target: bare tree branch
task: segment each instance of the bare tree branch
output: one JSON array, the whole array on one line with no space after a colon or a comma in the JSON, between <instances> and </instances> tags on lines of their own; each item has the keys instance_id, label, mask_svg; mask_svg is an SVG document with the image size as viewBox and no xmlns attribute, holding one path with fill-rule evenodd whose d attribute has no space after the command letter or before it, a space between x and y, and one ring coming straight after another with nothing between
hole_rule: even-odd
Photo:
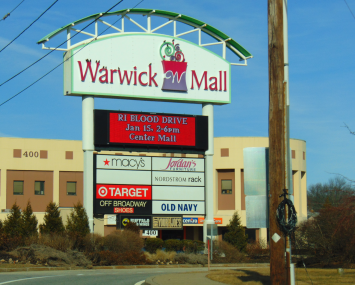
<instances>
[{"instance_id":1,"label":"bare tree branch","mask_svg":"<svg viewBox=\"0 0 355 285\"><path fill-rule=\"evenodd\" d=\"M355 180L352 180L345 176L341 174L337 173L326 172L329 174L337 175L342 177L353 184L354 182L355 184ZM355 131L354 134L355 136Z\"/></svg>"},{"instance_id":2,"label":"bare tree branch","mask_svg":"<svg viewBox=\"0 0 355 285\"><path fill-rule=\"evenodd\" d=\"M346 125L345 122L343 127L347 128L350 133L350 134L355 135L355 131L352 131L347 124Z\"/></svg>"}]
</instances>

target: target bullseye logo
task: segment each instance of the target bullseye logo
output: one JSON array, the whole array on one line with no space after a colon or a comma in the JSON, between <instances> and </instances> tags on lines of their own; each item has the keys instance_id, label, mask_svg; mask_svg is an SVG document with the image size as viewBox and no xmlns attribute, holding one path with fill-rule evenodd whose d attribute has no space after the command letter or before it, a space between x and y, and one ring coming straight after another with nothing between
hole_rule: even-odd
<instances>
[{"instance_id":1,"label":"target bullseye logo","mask_svg":"<svg viewBox=\"0 0 355 285\"><path fill-rule=\"evenodd\" d=\"M101 197L105 197L107 195L108 191L106 187L100 187L98 191L98 193Z\"/></svg>"}]
</instances>

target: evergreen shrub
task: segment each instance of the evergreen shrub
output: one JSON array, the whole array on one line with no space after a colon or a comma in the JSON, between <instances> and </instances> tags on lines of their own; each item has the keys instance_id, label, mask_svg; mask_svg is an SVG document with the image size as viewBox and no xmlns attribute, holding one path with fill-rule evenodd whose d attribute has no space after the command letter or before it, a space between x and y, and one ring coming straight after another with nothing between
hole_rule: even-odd
<instances>
[{"instance_id":1,"label":"evergreen shrub","mask_svg":"<svg viewBox=\"0 0 355 285\"><path fill-rule=\"evenodd\" d=\"M147 251L152 254L155 253L156 253L157 250L162 248L164 244L164 241L162 239L158 238L149 238L145 239L145 247L146 251Z\"/></svg>"},{"instance_id":2,"label":"evergreen shrub","mask_svg":"<svg viewBox=\"0 0 355 285\"><path fill-rule=\"evenodd\" d=\"M205 247L205 243L203 241L193 240L182 240L183 246L183 251L187 253L197 253L203 251Z\"/></svg>"},{"instance_id":3,"label":"evergreen shrub","mask_svg":"<svg viewBox=\"0 0 355 285\"><path fill-rule=\"evenodd\" d=\"M23 211L21 217L22 221L22 228L23 236L30 237L37 237L38 235L38 221L36 217L33 212L30 202L28 201L26 208Z\"/></svg>"},{"instance_id":4,"label":"evergreen shrub","mask_svg":"<svg viewBox=\"0 0 355 285\"><path fill-rule=\"evenodd\" d=\"M169 252L170 251L181 251L183 248L183 242L179 240L173 239L168 239L170 240L165 240L164 244L165 248L165 250Z\"/></svg>"},{"instance_id":5,"label":"evergreen shrub","mask_svg":"<svg viewBox=\"0 0 355 285\"><path fill-rule=\"evenodd\" d=\"M83 206L79 201L74 207L71 212L69 216L67 217L67 221L66 230L68 235L74 242L74 248L78 249L80 250L84 248L84 237L88 234L90 233L89 222L88 217L86 211L83 207Z\"/></svg>"},{"instance_id":6,"label":"evergreen shrub","mask_svg":"<svg viewBox=\"0 0 355 285\"><path fill-rule=\"evenodd\" d=\"M241 220L238 214L238 212L235 212L232 218L227 226L227 232L224 236L224 240L235 247L240 251L245 251L247 245L248 235L245 234L245 230L241 223Z\"/></svg>"},{"instance_id":7,"label":"evergreen shrub","mask_svg":"<svg viewBox=\"0 0 355 285\"><path fill-rule=\"evenodd\" d=\"M10 238L19 237L17 238L22 238L23 236L23 227L21 211L20 207L15 202L10 211L10 213L6 218L3 225L3 230L6 235Z\"/></svg>"},{"instance_id":8,"label":"evergreen shrub","mask_svg":"<svg viewBox=\"0 0 355 285\"><path fill-rule=\"evenodd\" d=\"M53 233L59 234L63 234L65 230L63 223L62 218L60 215L60 211L58 206L54 202L50 202L47 206L46 211L44 218L44 223L39 226L41 235L42 234L55 234Z\"/></svg>"}]
</instances>

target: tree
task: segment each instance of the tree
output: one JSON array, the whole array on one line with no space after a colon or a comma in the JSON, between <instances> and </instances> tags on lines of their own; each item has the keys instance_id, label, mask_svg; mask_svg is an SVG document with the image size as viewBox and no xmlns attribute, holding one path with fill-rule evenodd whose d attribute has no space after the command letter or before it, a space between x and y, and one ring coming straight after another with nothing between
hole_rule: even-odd
<instances>
[{"instance_id":1,"label":"tree","mask_svg":"<svg viewBox=\"0 0 355 285\"><path fill-rule=\"evenodd\" d=\"M74 242L74 248L81 249L83 249L84 245L84 239L86 235L90 233L89 222L87 214L83 206L79 201L74 207L71 212L70 214L67 218L67 222L66 229L69 236Z\"/></svg>"},{"instance_id":2,"label":"tree","mask_svg":"<svg viewBox=\"0 0 355 285\"><path fill-rule=\"evenodd\" d=\"M310 261L311 260L316 263L320 263L324 265L332 264L337 264L338 267L342 265L338 263L351 264L355 262L355 228L353 224L355 217L355 196L353 196L343 200L336 206L328 204L323 208L320 209L318 215L308 220L300 225L296 233L296 243L298 248L301 248L311 255Z\"/></svg>"},{"instance_id":3,"label":"tree","mask_svg":"<svg viewBox=\"0 0 355 285\"><path fill-rule=\"evenodd\" d=\"M235 212L232 218L227 226L227 232L224 236L224 241L225 241L231 244L235 247L240 251L245 251L247 244L248 235L245 234L245 232L244 228L241 223L241 220L238 214L238 212Z\"/></svg>"},{"instance_id":4,"label":"tree","mask_svg":"<svg viewBox=\"0 0 355 285\"><path fill-rule=\"evenodd\" d=\"M38 235L38 228L37 230L38 221L36 217L33 213L30 201L28 201L26 208L23 210L21 218L22 220L22 227L23 235L26 236L31 236Z\"/></svg>"},{"instance_id":5,"label":"tree","mask_svg":"<svg viewBox=\"0 0 355 285\"><path fill-rule=\"evenodd\" d=\"M90 233L89 222L88 217L86 211L83 207L83 206L79 201L74 207L70 214L67 218L67 222L66 229L69 234L74 234L79 235L83 237Z\"/></svg>"},{"instance_id":6,"label":"tree","mask_svg":"<svg viewBox=\"0 0 355 285\"><path fill-rule=\"evenodd\" d=\"M5 234L9 237L13 238L14 237L22 237L23 235L22 225L23 226L21 215L21 210L19 206L15 202L10 211L10 213L6 218L3 225L3 230Z\"/></svg>"},{"instance_id":7,"label":"tree","mask_svg":"<svg viewBox=\"0 0 355 285\"><path fill-rule=\"evenodd\" d=\"M60 215L60 211L57 206L55 202L51 202L47 205L46 212L44 218L44 224L40 224L40 230L41 234L59 233L60 234L64 233L64 227L63 223L62 218Z\"/></svg>"},{"instance_id":8,"label":"tree","mask_svg":"<svg viewBox=\"0 0 355 285\"><path fill-rule=\"evenodd\" d=\"M351 183L344 178L345 177L337 176L335 178L331 178L328 182L324 183L323 184L319 183L309 186L307 194L307 202L308 210L311 211L319 212L320 209L324 208L325 205L337 206L345 199L354 195L355 194L355 190Z\"/></svg>"}]
</instances>

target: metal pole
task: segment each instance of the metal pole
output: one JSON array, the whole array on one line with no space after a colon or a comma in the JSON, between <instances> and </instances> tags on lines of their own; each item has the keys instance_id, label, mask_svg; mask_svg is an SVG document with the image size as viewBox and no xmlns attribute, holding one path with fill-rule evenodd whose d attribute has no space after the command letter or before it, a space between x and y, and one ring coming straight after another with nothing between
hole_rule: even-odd
<instances>
[{"instance_id":1,"label":"metal pole","mask_svg":"<svg viewBox=\"0 0 355 285\"><path fill-rule=\"evenodd\" d=\"M209 238L208 240L208 271L210 271L210 244L211 240Z\"/></svg>"},{"instance_id":2,"label":"metal pole","mask_svg":"<svg viewBox=\"0 0 355 285\"><path fill-rule=\"evenodd\" d=\"M206 217L204 221L203 228L203 240L206 244L207 240L207 224L214 224L214 214L213 191L213 166L214 144L214 135L213 114L214 116L213 109L213 104L202 104L202 115L208 116L208 149L205 153L205 193L206 213Z\"/></svg>"},{"instance_id":3,"label":"metal pole","mask_svg":"<svg viewBox=\"0 0 355 285\"><path fill-rule=\"evenodd\" d=\"M283 33L283 0L268 0L268 36L269 70L269 182L269 216L270 246L270 276L271 284L278 284L282 285L287 284L287 275L285 259L285 239L283 234L278 227L276 219L276 210L281 200L279 196L284 188L286 175L285 170L286 166L285 155L286 151L285 138L285 112L284 71L284 56Z\"/></svg>"},{"instance_id":4,"label":"metal pole","mask_svg":"<svg viewBox=\"0 0 355 285\"><path fill-rule=\"evenodd\" d=\"M84 184L83 191L83 205L87 213L89 220L90 232L94 232L93 205L93 162L94 140L94 120L93 116L94 106L94 96L82 96L82 145L84 153L84 167L83 180Z\"/></svg>"}]
</instances>

